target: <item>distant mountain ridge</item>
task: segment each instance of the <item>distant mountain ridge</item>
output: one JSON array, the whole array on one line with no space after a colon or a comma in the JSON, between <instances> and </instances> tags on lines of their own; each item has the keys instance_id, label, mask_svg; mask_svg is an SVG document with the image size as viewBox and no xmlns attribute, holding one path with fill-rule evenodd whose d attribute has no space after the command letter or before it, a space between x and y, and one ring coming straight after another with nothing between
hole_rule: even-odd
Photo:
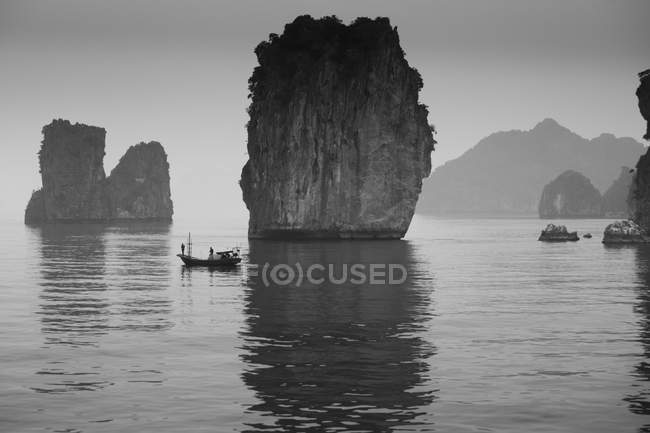
<instances>
[{"instance_id":1,"label":"distant mountain ridge","mask_svg":"<svg viewBox=\"0 0 650 433\"><path fill-rule=\"evenodd\" d=\"M491 134L458 158L450 161L439 167L425 180L416 211L423 214L537 215L539 199L544 186L566 170L574 170L586 175L601 193L609 188L620 173L621 166L632 166L645 151L643 144L629 137L618 138L611 134L605 133L591 140L582 137L548 117L529 131L515 130Z\"/></svg>"}]
</instances>

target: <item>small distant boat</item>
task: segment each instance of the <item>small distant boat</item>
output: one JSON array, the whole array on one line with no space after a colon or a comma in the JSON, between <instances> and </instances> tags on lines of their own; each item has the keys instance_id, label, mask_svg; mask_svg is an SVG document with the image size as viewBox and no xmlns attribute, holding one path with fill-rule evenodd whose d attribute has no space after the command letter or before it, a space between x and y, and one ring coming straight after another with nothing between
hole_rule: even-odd
<instances>
[{"instance_id":1,"label":"small distant boat","mask_svg":"<svg viewBox=\"0 0 650 433\"><path fill-rule=\"evenodd\" d=\"M206 259L197 258L191 255L192 250L191 233L188 237L188 242L187 246L188 254L176 254L183 262L187 267L196 266L221 267L226 267L235 266L241 262L242 260L239 254L239 248L217 252L212 254Z\"/></svg>"},{"instance_id":2,"label":"small distant boat","mask_svg":"<svg viewBox=\"0 0 650 433\"><path fill-rule=\"evenodd\" d=\"M211 259L202 259L194 257L188 255L178 254L177 255L183 262L187 266L212 266L216 267L223 266L235 266L240 263L242 259L235 250L229 250L227 251L218 252L213 255L217 258Z\"/></svg>"}]
</instances>

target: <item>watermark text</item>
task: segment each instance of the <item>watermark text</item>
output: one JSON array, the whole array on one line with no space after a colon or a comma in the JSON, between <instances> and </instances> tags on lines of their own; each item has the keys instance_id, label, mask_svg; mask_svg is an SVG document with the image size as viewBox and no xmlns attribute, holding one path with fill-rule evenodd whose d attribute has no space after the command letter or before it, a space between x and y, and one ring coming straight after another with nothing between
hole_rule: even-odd
<instances>
[{"instance_id":1,"label":"watermark text","mask_svg":"<svg viewBox=\"0 0 650 433\"><path fill-rule=\"evenodd\" d=\"M248 273L249 277L260 277L265 287L272 285L299 287L306 283L312 285L342 285L346 284L359 285L398 285L404 283L408 276L407 270L402 264L356 264L323 264L315 263L305 267L301 263L289 264L284 263L272 264L267 262L262 264L248 264Z\"/></svg>"}]
</instances>

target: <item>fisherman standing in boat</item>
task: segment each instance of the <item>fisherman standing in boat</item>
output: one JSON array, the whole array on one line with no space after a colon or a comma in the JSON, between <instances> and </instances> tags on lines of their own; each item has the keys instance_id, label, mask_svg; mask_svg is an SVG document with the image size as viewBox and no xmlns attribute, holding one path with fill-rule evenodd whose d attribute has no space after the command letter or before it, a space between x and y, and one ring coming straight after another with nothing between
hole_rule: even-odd
<instances>
[{"instance_id":1,"label":"fisherman standing in boat","mask_svg":"<svg viewBox=\"0 0 650 433\"><path fill-rule=\"evenodd\" d=\"M184 243L181 243L181 254L184 255L185 245Z\"/></svg>"},{"instance_id":2,"label":"fisherman standing in boat","mask_svg":"<svg viewBox=\"0 0 650 433\"><path fill-rule=\"evenodd\" d=\"M208 260L212 260L216 259L214 257L214 252L213 247L210 247L209 252Z\"/></svg>"}]
</instances>

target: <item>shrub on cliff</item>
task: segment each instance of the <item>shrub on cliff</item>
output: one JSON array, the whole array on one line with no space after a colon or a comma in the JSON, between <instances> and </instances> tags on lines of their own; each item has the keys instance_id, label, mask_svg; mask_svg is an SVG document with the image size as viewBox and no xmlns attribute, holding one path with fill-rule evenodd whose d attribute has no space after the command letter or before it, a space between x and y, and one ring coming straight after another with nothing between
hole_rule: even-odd
<instances>
[{"instance_id":1,"label":"shrub on cliff","mask_svg":"<svg viewBox=\"0 0 650 433\"><path fill-rule=\"evenodd\" d=\"M262 42L254 49L259 63L249 80L249 98L256 100L270 96L286 100L292 87L304 82L313 68L326 61L338 66L341 72L352 72L365 61L369 52L386 46L386 38L393 38L398 45L400 40L391 26L388 18L371 19L364 17L357 18L347 27L335 15L316 19L307 14L296 18L293 22L286 25L282 35L271 33L267 41ZM272 80L276 85L271 88L264 85ZM418 90L422 88L422 81L418 73L419 81ZM405 53L400 49L402 57Z\"/></svg>"}]
</instances>

